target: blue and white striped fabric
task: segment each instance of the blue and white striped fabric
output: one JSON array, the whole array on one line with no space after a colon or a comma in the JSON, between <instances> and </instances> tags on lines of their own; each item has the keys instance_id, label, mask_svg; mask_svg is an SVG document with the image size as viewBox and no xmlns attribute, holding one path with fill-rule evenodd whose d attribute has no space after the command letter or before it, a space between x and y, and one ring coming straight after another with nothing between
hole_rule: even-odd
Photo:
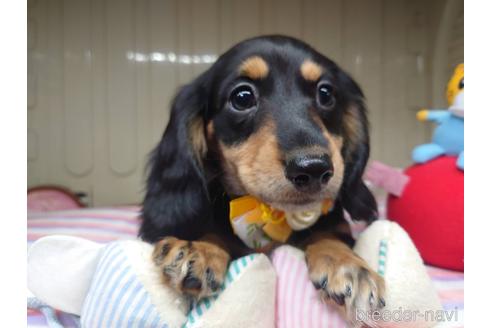
<instances>
[{"instance_id":1,"label":"blue and white striped fabric","mask_svg":"<svg viewBox=\"0 0 492 328\"><path fill-rule=\"evenodd\" d=\"M117 241L108 245L100 260L94 277L81 313L81 326L93 328L102 327L138 327L142 328L153 327L167 327L166 323L150 300L149 296L135 274L126 258L124 251Z\"/></svg>"},{"instance_id":2,"label":"blue and white striped fabric","mask_svg":"<svg viewBox=\"0 0 492 328\"><path fill-rule=\"evenodd\" d=\"M150 295L135 273L127 256L122 242L114 242L107 245L103 251L85 301L82 310L80 323L82 327L93 328L115 327L119 328L132 327L147 328L160 327L168 327L169 325L166 321L166 313L160 313L157 307L152 303ZM219 296L206 298L193 305L186 319L183 317L182 327L196 327L202 317L210 308ZM233 283L255 259L257 255L253 254L236 260L230 264L222 290Z\"/></svg>"},{"instance_id":3,"label":"blue and white striped fabric","mask_svg":"<svg viewBox=\"0 0 492 328\"><path fill-rule=\"evenodd\" d=\"M188 315L186 324L183 325L183 328L187 328L198 327L201 325L199 320L211 307L220 294L213 297L208 297L201 300L196 304L194 304L191 310ZM252 253L251 255L240 258L232 262L229 267L224 284L221 288L221 292L235 281L255 259L257 255Z\"/></svg>"}]
</instances>

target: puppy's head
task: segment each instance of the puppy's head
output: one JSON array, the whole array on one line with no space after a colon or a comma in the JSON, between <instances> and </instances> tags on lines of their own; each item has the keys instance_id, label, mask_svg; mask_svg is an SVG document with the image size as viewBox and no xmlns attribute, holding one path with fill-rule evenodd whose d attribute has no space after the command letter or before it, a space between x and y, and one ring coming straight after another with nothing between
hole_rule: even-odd
<instances>
[{"instance_id":1,"label":"puppy's head","mask_svg":"<svg viewBox=\"0 0 492 328\"><path fill-rule=\"evenodd\" d=\"M209 179L218 178L227 194L233 197L246 194L253 195L276 208L290 211L307 208L327 198L335 200L349 212L354 219L373 220L376 213L375 201L360 179L369 154L369 143L363 95L357 84L333 62L302 42L288 37L270 36L251 39L238 44L221 56L211 68L181 90L174 101L169 124L160 143L153 154L144 205L144 223L141 232L145 239L145 222L153 222L153 228L164 229L171 235L186 230L192 236L198 219L208 217L213 196L208 193Z\"/></svg>"}]
</instances>

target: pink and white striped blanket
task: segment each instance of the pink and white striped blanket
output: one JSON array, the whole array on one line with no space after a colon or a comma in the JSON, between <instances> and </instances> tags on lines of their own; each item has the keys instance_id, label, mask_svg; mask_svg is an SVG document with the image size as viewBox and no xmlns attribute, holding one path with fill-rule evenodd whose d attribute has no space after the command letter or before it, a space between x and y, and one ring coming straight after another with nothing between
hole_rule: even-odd
<instances>
[{"instance_id":1,"label":"pink and white striped blanket","mask_svg":"<svg viewBox=\"0 0 492 328\"><path fill-rule=\"evenodd\" d=\"M56 234L62 234L76 236L102 243L110 242L115 240L134 239L137 235L139 224L139 207L114 207L110 208L97 208L51 212L28 212L27 225L28 229L28 245L41 237ZM328 327L337 328L348 327L346 323L334 309L319 302L315 291L308 279L306 266L302 260L285 251L275 251L271 258L278 275L277 290L276 324L278 328L309 327ZM444 309L450 311L456 311L458 320L452 325L445 327L463 327L464 295L464 276L462 272L457 272L431 267L426 267L437 290ZM47 323L44 317L40 312L27 309L28 327L46 327ZM74 327L76 323L69 317L62 314L60 316L63 325L67 327Z\"/></svg>"}]
</instances>

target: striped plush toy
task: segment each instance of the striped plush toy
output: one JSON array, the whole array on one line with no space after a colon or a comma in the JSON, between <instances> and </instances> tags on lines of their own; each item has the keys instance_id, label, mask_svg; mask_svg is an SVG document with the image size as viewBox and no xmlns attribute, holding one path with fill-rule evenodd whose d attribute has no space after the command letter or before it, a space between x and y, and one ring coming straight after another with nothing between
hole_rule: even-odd
<instances>
[{"instance_id":1,"label":"striped plush toy","mask_svg":"<svg viewBox=\"0 0 492 328\"><path fill-rule=\"evenodd\" d=\"M31 246L28 257L28 287L41 302L57 309L80 316L81 327L213 327L222 326L233 321L236 327L274 327L275 303L275 272L268 258L262 254L253 254L231 262L221 293L215 297L206 298L195 304L191 304L184 298L162 284L159 272L151 260L152 246L139 240L119 241L103 245L76 237L62 236L49 236L39 240Z\"/></svg>"},{"instance_id":2,"label":"striped plush toy","mask_svg":"<svg viewBox=\"0 0 492 328\"><path fill-rule=\"evenodd\" d=\"M47 306L80 316L81 327L233 327L322 327L329 317L335 327L348 327L327 304L323 304L316 296L316 292L308 279L303 252L290 246L283 246L274 252L272 262L264 254L255 254L233 261L228 270L226 281L217 297L203 299L197 304L191 304L184 298L162 284L159 273L151 260L153 246L138 240L118 241L105 244L95 243L82 238L66 236L48 236L40 239L31 245L28 256L28 288L37 298L36 306ZM384 220L375 221L360 235L354 250L385 278L387 291L384 312L402 314L395 320L377 322L377 327L456 327L423 317L427 312L438 316L442 307L419 254L406 232L396 223ZM406 313L416 314L409 320L402 320L400 316Z\"/></svg>"}]
</instances>

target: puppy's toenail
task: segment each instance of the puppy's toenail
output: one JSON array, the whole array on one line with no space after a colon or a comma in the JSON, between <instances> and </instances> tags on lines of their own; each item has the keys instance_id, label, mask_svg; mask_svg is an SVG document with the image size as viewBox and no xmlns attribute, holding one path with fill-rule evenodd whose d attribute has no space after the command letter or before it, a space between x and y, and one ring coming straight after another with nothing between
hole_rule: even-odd
<instances>
[{"instance_id":1,"label":"puppy's toenail","mask_svg":"<svg viewBox=\"0 0 492 328\"><path fill-rule=\"evenodd\" d=\"M161 257L166 257L169 252L171 248L169 244L166 243L162 245L161 252Z\"/></svg>"},{"instance_id":2,"label":"puppy's toenail","mask_svg":"<svg viewBox=\"0 0 492 328\"><path fill-rule=\"evenodd\" d=\"M331 294L330 297L339 305L344 305L345 303L344 295L335 294Z\"/></svg>"},{"instance_id":3,"label":"puppy's toenail","mask_svg":"<svg viewBox=\"0 0 492 328\"><path fill-rule=\"evenodd\" d=\"M320 281L316 282L314 282L314 285L315 289L319 290L320 289L325 289L327 285L328 281L328 280L326 277Z\"/></svg>"},{"instance_id":4,"label":"puppy's toenail","mask_svg":"<svg viewBox=\"0 0 492 328\"><path fill-rule=\"evenodd\" d=\"M348 284L345 291L345 295L348 297L351 297L352 293L352 287L349 285Z\"/></svg>"},{"instance_id":5,"label":"puppy's toenail","mask_svg":"<svg viewBox=\"0 0 492 328\"><path fill-rule=\"evenodd\" d=\"M375 300L373 292L371 292L369 298L369 302L372 306L375 302Z\"/></svg>"},{"instance_id":6,"label":"puppy's toenail","mask_svg":"<svg viewBox=\"0 0 492 328\"><path fill-rule=\"evenodd\" d=\"M209 268L207 268L205 272L206 280L209 282L211 282L215 280L215 276L214 271L213 271Z\"/></svg>"},{"instance_id":7,"label":"puppy's toenail","mask_svg":"<svg viewBox=\"0 0 492 328\"><path fill-rule=\"evenodd\" d=\"M214 280L213 280L209 282L210 289L214 292L216 292L219 288L220 286L218 282Z\"/></svg>"}]
</instances>

